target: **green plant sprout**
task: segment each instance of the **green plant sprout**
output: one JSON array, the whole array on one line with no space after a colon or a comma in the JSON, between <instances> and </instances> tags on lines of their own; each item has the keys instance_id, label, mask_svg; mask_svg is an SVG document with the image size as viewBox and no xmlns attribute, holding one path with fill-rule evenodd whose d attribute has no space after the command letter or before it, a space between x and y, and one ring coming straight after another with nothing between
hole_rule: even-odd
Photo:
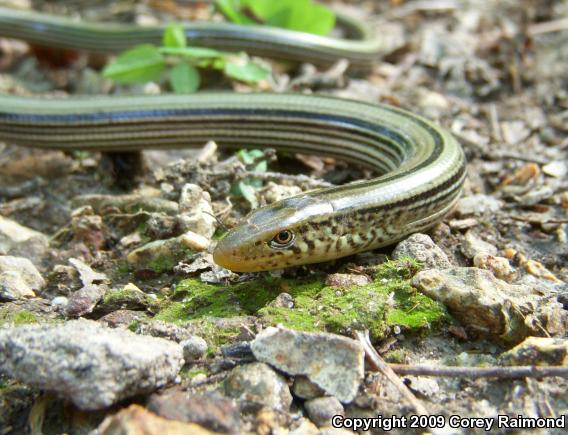
<instances>
[{"instance_id":1,"label":"green plant sprout","mask_svg":"<svg viewBox=\"0 0 568 435\"><path fill-rule=\"evenodd\" d=\"M271 26L321 35L328 35L334 27L336 19L334 13L328 8L311 0L216 0L216 7L228 20L241 25L265 24Z\"/></svg>"},{"instance_id":2,"label":"green plant sprout","mask_svg":"<svg viewBox=\"0 0 568 435\"><path fill-rule=\"evenodd\" d=\"M254 177L248 177L239 181L232 186L232 194L243 196L249 203L253 210L259 206L256 196L257 191L262 188L263 184L262 180ZM262 150L255 149L251 150L241 150L236 154L239 160L244 163L248 167L252 167L252 172L259 173L263 173L267 171L268 167L267 161L262 159L264 155Z\"/></svg>"},{"instance_id":3,"label":"green plant sprout","mask_svg":"<svg viewBox=\"0 0 568 435\"><path fill-rule=\"evenodd\" d=\"M201 79L198 69L213 69L222 71L226 77L251 84L255 84L268 77L271 71L266 67L252 60L244 53L235 54L222 52L214 49L187 46L186 36L182 25L176 23L166 26L161 47L151 44L142 44L124 52L104 68L103 76L123 84L142 83L153 81L159 82L167 80L175 93L194 93L199 87Z\"/></svg>"}]
</instances>

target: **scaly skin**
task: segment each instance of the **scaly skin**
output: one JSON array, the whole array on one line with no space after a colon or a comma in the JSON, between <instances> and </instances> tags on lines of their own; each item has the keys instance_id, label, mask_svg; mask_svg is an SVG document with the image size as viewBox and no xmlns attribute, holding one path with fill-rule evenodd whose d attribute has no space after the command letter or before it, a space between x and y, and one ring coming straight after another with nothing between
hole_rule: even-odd
<instances>
[{"instance_id":1,"label":"scaly skin","mask_svg":"<svg viewBox=\"0 0 568 435\"><path fill-rule=\"evenodd\" d=\"M440 220L451 208L459 196L465 175L465 161L462 149L449 133L430 122L409 112L386 106L321 96L296 94L257 94L201 93L189 96L183 95L50 99L0 96L0 140L21 145L57 149L78 149L110 151L200 146L208 140L214 140L222 147L236 148L255 147L332 156L375 169L381 175L373 179L302 194L253 211L242 224L231 230L217 245L213 253L216 263L235 271L257 271L325 261L391 244L413 232L425 229ZM200 24L204 32L233 32L244 49L258 31L264 36L262 50L273 48L276 57L285 52L289 58L302 59L307 56L324 61L339 55L350 55L352 61L371 60L380 44L370 39L346 41L275 29L212 24ZM148 29L125 28L123 34L117 28L77 23L38 14L25 14L16 18L0 8L0 36L10 32L15 36L35 42L43 35L43 43L87 49L94 30L106 44L118 37L115 47L133 42L133 35L148 35ZM252 44L250 48L255 51L260 45ZM197 39L201 42L210 42L207 38Z\"/></svg>"}]
</instances>

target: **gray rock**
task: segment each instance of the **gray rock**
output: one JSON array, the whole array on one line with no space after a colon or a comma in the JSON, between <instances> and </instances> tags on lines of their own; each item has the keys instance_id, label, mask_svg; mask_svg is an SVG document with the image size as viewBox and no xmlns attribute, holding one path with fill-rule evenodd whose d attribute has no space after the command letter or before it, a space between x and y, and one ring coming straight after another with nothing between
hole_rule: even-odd
<instances>
[{"instance_id":1,"label":"gray rock","mask_svg":"<svg viewBox=\"0 0 568 435\"><path fill-rule=\"evenodd\" d=\"M299 375L295 377L294 382L292 388L293 395L302 399L312 399L318 397L324 396L325 394L323 390L304 376Z\"/></svg>"},{"instance_id":2,"label":"gray rock","mask_svg":"<svg viewBox=\"0 0 568 435\"><path fill-rule=\"evenodd\" d=\"M26 258L11 256L0 256L0 274L6 272L16 272L31 290L40 290L45 286L45 282L40 273L30 260Z\"/></svg>"},{"instance_id":3,"label":"gray rock","mask_svg":"<svg viewBox=\"0 0 568 435\"><path fill-rule=\"evenodd\" d=\"M108 288L105 284L99 285L89 284L74 292L68 299L68 304L65 306L64 311L65 315L71 317L79 317L92 312L97 303L102 299L108 289Z\"/></svg>"},{"instance_id":4,"label":"gray rock","mask_svg":"<svg viewBox=\"0 0 568 435\"><path fill-rule=\"evenodd\" d=\"M505 258L481 253L482 254L476 254L473 258L473 263L475 267L489 270L498 278L510 283L514 281L517 276L517 272L510 264L509 259Z\"/></svg>"},{"instance_id":5,"label":"gray rock","mask_svg":"<svg viewBox=\"0 0 568 435\"><path fill-rule=\"evenodd\" d=\"M315 423L319 427L331 425L331 420L334 415L344 415L344 408L337 398L330 396L321 397L308 400L304 403L304 407L311 421Z\"/></svg>"},{"instance_id":6,"label":"gray rock","mask_svg":"<svg viewBox=\"0 0 568 435\"><path fill-rule=\"evenodd\" d=\"M109 280L105 274L95 271L89 266L80 260L72 258L69 261L78 271L83 287L71 294L69 297L68 303L64 309L65 314L70 317L79 317L85 314L91 313L96 305L104 296L108 289L108 284Z\"/></svg>"},{"instance_id":7,"label":"gray rock","mask_svg":"<svg viewBox=\"0 0 568 435\"><path fill-rule=\"evenodd\" d=\"M150 321L139 324L135 332L139 334L162 338L177 342L190 338L192 334L188 330L174 324L157 320L150 320Z\"/></svg>"},{"instance_id":8,"label":"gray rock","mask_svg":"<svg viewBox=\"0 0 568 435\"><path fill-rule=\"evenodd\" d=\"M544 366L565 366L568 362L568 340L564 338L534 337L527 337L524 341L500 356L500 362L505 365L521 365Z\"/></svg>"},{"instance_id":9,"label":"gray rock","mask_svg":"<svg viewBox=\"0 0 568 435\"><path fill-rule=\"evenodd\" d=\"M100 318L99 321L108 326L112 328L129 328L129 330L131 326L136 324L132 322L139 322L144 321L148 317L146 313L142 311L122 310L116 310Z\"/></svg>"},{"instance_id":10,"label":"gray rock","mask_svg":"<svg viewBox=\"0 0 568 435\"><path fill-rule=\"evenodd\" d=\"M301 418L295 422L288 435L320 435L320 431L309 419L305 418Z\"/></svg>"},{"instance_id":11,"label":"gray rock","mask_svg":"<svg viewBox=\"0 0 568 435\"><path fill-rule=\"evenodd\" d=\"M536 321L535 317L540 309L540 297L532 292L529 287L509 284L496 278L490 271L471 267L473 268L456 268L442 271L434 269L420 272L413 278L412 284L426 295L443 303L448 307L451 313L472 331L479 335L516 342L524 338L530 333L542 333L542 328L548 328L548 322L544 319ZM548 318L553 314L560 316L556 323L566 322L566 314L558 302L550 306L551 312L547 314Z\"/></svg>"},{"instance_id":12,"label":"gray rock","mask_svg":"<svg viewBox=\"0 0 568 435\"><path fill-rule=\"evenodd\" d=\"M158 273L171 269L176 264L187 256L187 249L197 252L206 251L210 243L209 239L191 231L187 231L179 236L167 239L153 241L133 250L127 254L126 259L129 264L138 269L148 268ZM164 264L159 264L159 259L165 256L172 258L172 265Z\"/></svg>"},{"instance_id":13,"label":"gray rock","mask_svg":"<svg viewBox=\"0 0 568 435\"><path fill-rule=\"evenodd\" d=\"M339 428L335 428L331 426L327 426L325 427L321 427L318 435L352 435L353 431L347 429Z\"/></svg>"},{"instance_id":14,"label":"gray rock","mask_svg":"<svg viewBox=\"0 0 568 435\"><path fill-rule=\"evenodd\" d=\"M166 419L155 414L147 410L139 404L132 404L128 408L124 408L114 414L110 413L96 430L88 433L95 433L99 435L135 435L142 434L147 435L151 434L172 435L216 435L216 433L208 430L196 424Z\"/></svg>"},{"instance_id":15,"label":"gray rock","mask_svg":"<svg viewBox=\"0 0 568 435\"><path fill-rule=\"evenodd\" d=\"M49 238L44 234L21 225L14 221L0 216L0 255L10 255L28 258L35 263L39 265L45 256L49 247Z\"/></svg>"},{"instance_id":16,"label":"gray rock","mask_svg":"<svg viewBox=\"0 0 568 435\"><path fill-rule=\"evenodd\" d=\"M93 410L105 408L125 398L154 391L174 380L183 363L182 349L179 345L161 339L139 336L129 331L106 328L94 321L77 320L58 325L36 325L0 330L0 371L35 388L55 392L68 399L83 410Z\"/></svg>"},{"instance_id":17,"label":"gray rock","mask_svg":"<svg viewBox=\"0 0 568 435\"><path fill-rule=\"evenodd\" d=\"M494 213L502 209L503 205L503 202L493 197L481 194L477 194L462 198L457 202L455 210L457 214L461 216L476 215L480 215L486 213Z\"/></svg>"},{"instance_id":18,"label":"gray rock","mask_svg":"<svg viewBox=\"0 0 568 435\"><path fill-rule=\"evenodd\" d=\"M264 405L276 410L283 411L287 411L292 403L292 397L290 393L289 388L284 377L277 373L266 364L257 362L239 366L233 369L225 381L224 386L226 395L242 401L248 401Z\"/></svg>"},{"instance_id":19,"label":"gray rock","mask_svg":"<svg viewBox=\"0 0 568 435\"><path fill-rule=\"evenodd\" d=\"M359 274L347 274L335 273L327 276L326 281L326 285L333 287L340 287L363 286L371 283L372 281L368 276Z\"/></svg>"},{"instance_id":20,"label":"gray rock","mask_svg":"<svg viewBox=\"0 0 568 435\"><path fill-rule=\"evenodd\" d=\"M140 289L135 285L131 283L127 283L124 287L116 289L111 289L106 292L98 308L105 312L112 312L120 309L135 310L144 310L152 301L151 297Z\"/></svg>"},{"instance_id":21,"label":"gray rock","mask_svg":"<svg viewBox=\"0 0 568 435\"><path fill-rule=\"evenodd\" d=\"M480 239L472 230L466 232L462 246L461 244L461 249L463 253L466 257L471 259L480 254L486 254L496 256L498 251L495 246Z\"/></svg>"},{"instance_id":22,"label":"gray rock","mask_svg":"<svg viewBox=\"0 0 568 435\"><path fill-rule=\"evenodd\" d=\"M250 345L257 360L267 363L291 375L304 375L329 394L337 397L341 402L350 403L356 395L364 373L364 353L360 343L342 336L324 333L313 333L297 332L289 329L269 327L260 333Z\"/></svg>"},{"instance_id":23,"label":"gray rock","mask_svg":"<svg viewBox=\"0 0 568 435\"><path fill-rule=\"evenodd\" d=\"M433 241L428 235L417 233L410 236L406 239L398 243L393 252L392 255L395 260L405 256L408 256L417 260L424 266L424 269L429 269L436 268L443 269L451 267L451 264L447 256Z\"/></svg>"},{"instance_id":24,"label":"gray rock","mask_svg":"<svg viewBox=\"0 0 568 435\"><path fill-rule=\"evenodd\" d=\"M272 301L269 304L270 307L279 308L286 308L290 309L294 307L294 301L293 297L289 294L285 292L281 293Z\"/></svg>"},{"instance_id":25,"label":"gray rock","mask_svg":"<svg viewBox=\"0 0 568 435\"><path fill-rule=\"evenodd\" d=\"M241 427L240 412L234 401L226 398L217 393L204 395L193 394L177 390L173 391L169 390L161 394L155 394L150 397L147 406L149 410L166 419L198 424L208 429L225 433L237 433Z\"/></svg>"},{"instance_id":26,"label":"gray rock","mask_svg":"<svg viewBox=\"0 0 568 435\"><path fill-rule=\"evenodd\" d=\"M216 223L213 212L209 193L204 191L199 185L189 183L182 186L179 203L179 210L181 214L177 215L183 231L191 231L205 237L205 238L210 239L215 231Z\"/></svg>"},{"instance_id":27,"label":"gray rock","mask_svg":"<svg viewBox=\"0 0 568 435\"><path fill-rule=\"evenodd\" d=\"M187 339L180 342L180 344L183 350L184 359L186 363L201 359L206 353L208 348L207 342L203 338L196 336L192 336Z\"/></svg>"},{"instance_id":28,"label":"gray rock","mask_svg":"<svg viewBox=\"0 0 568 435\"><path fill-rule=\"evenodd\" d=\"M0 273L0 301L12 301L25 298L32 298L36 296L32 289L19 273L14 271L8 271Z\"/></svg>"}]
</instances>

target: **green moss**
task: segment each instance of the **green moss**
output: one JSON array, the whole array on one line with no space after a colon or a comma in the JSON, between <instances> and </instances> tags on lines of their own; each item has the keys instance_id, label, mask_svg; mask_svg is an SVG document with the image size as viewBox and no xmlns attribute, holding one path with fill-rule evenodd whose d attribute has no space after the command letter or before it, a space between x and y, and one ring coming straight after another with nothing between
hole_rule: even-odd
<instances>
[{"instance_id":1,"label":"green moss","mask_svg":"<svg viewBox=\"0 0 568 435\"><path fill-rule=\"evenodd\" d=\"M39 323L41 320L36 314L30 311L24 310L13 312L8 311L4 312L0 312L0 325L9 324L17 326L31 324Z\"/></svg>"},{"instance_id":2,"label":"green moss","mask_svg":"<svg viewBox=\"0 0 568 435\"><path fill-rule=\"evenodd\" d=\"M151 302L149 297L143 292L135 286L131 284L129 284L120 289L112 289L106 292L103 298L104 305L113 306L117 307L117 309L123 306L126 306L130 308L148 305Z\"/></svg>"},{"instance_id":3,"label":"green moss","mask_svg":"<svg viewBox=\"0 0 568 435\"><path fill-rule=\"evenodd\" d=\"M398 325L410 329L428 328L434 323L445 317L445 309L441 304L419 293L415 294L406 293L401 291L395 295L396 308L391 309L388 313L386 319L388 324L393 325Z\"/></svg>"},{"instance_id":4,"label":"green moss","mask_svg":"<svg viewBox=\"0 0 568 435\"><path fill-rule=\"evenodd\" d=\"M124 260L118 260L116 264L118 266L114 269L118 277L123 276L125 276L129 274L129 268L128 263Z\"/></svg>"},{"instance_id":5,"label":"green moss","mask_svg":"<svg viewBox=\"0 0 568 435\"><path fill-rule=\"evenodd\" d=\"M208 345L207 355L214 355L221 346L234 342L236 338L241 332L239 325L226 325L222 326L212 318L203 318L205 319L195 320L190 322L195 331L196 335L203 337L206 341Z\"/></svg>"},{"instance_id":6,"label":"green moss","mask_svg":"<svg viewBox=\"0 0 568 435\"><path fill-rule=\"evenodd\" d=\"M137 332L137 331L140 326L141 322L138 320L132 320L134 321L130 322L127 328L129 330L133 332Z\"/></svg>"},{"instance_id":7,"label":"green moss","mask_svg":"<svg viewBox=\"0 0 568 435\"><path fill-rule=\"evenodd\" d=\"M147 267L157 273L163 273L161 272L172 270L175 265L179 262L177 256L166 254L158 254L149 261L146 265Z\"/></svg>"},{"instance_id":8,"label":"green moss","mask_svg":"<svg viewBox=\"0 0 568 435\"><path fill-rule=\"evenodd\" d=\"M303 331L314 332L319 330L317 317L313 316L306 310L302 308L287 309L283 308L267 307L259 311L259 313L266 323L273 325L281 324L293 329Z\"/></svg>"},{"instance_id":9,"label":"green moss","mask_svg":"<svg viewBox=\"0 0 568 435\"><path fill-rule=\"evenodd\" d=\"M17 313L13 316L13 321L15 325L19 325L30 324L39 323L40 320L36 314L32 312L28 311L21 311Z\"/></svg>"},{"instance_id":10,"label":"green moss","mask_svg":"<svg viewBox=\"0 0 568 435\"><path fill-rule=\"evenodd\" d=\"M307 331L325 331L349 335L353 329L368 329L373 339L381 338L395 325L411 331L427 329L446 319L445 311L440 304L417 292L410 286L410 279L419 269L419 264L413 260L403 259L382 264L375 272L375 281L369 285L340 288L325 286L322 277L313 277L308 280L290 280L265 277L234 285L207 285L195 279L182 280L175 288L174 297L179 301L165 301L156 319L172 322L186 322L211 317L224 318L251 315L258 316L266 326L280 324L293 329ZM274 306L270 304L282 292L290 293L294 301L294 308ZM213 329L215 346L234 335L236 331L225 332Z\"/></svg>"},{"instance_id":11,"label":"green moss","mask_svg":"<svg viewBox=\"0 0 568 435\"><path fill-rule=\"evenodd\" d=\"M180 377L184 380L190 380L201 374L207 375L209 374L207 370L201 367L193 367L189 369L184 369L179 372Z\"/></svg>"},{"instance_id":12,"label":"green moss","mask_svg":"<svg viewBox=\"0 0 568 435\"><path fill-rule=\"evenodd\" d=\"M256 314L257 311L265 306L279 294L286 290L286 282L277 279L265 278L229 286L211 285L203 283L196 279L187 279L178 283L174 290L174 299L183 298L182 302L174 302L165 306L158 316L161 320L174 321L182 321L205 317L233 317L250 314Z\"/></svg>"},{"instance_id":13,"label":"green moss","mask_svg":"<svg viewBox=\"0 0 568 435\"><path fill-rule=\"evenodd\" d=\"M399 280L407 280L413 277L422 267L421 263L417 260L408 256L404 256L399 259L392 261L388 261L376 267L374 275L376 280Z\"/></svg>"},{"instance_id":14,"label":"green moss","mask_svg":"<svg viewBox=\"0 0 568 435\"><path fill-rule=\"evenodd\" d=\"M383 356L385 360L389 363L395 363L400 364L405 362L406 358L406 353L401 349L395 349L389 351L384 355Z\"/></svg>"}]
</instances>

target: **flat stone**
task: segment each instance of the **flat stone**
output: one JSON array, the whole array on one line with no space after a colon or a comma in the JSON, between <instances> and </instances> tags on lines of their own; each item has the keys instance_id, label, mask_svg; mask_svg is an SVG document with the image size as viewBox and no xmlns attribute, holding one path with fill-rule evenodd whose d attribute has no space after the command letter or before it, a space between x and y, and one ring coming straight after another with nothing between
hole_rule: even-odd
<instances>
[{"instance_id":1,"label":"flat stone","mask_svg":"<svg viewBox=\"0 0 568 435\"><path fill-rule=\"evenodd\" d=\"M309 420L305 418L301 418L296 424L290 431L288 435L319 435L320 433L319 429Z\"/></svg>"},{"instance_id":2,"label":"flat stone","mask_svg":"<svg viewBox=\"0 0 568 435\"><path fill-rule=\"evenodd\" d=\"M211 199L209 193L204 191L199 185L187 183L183 186L181 190L179 202L179 212L178 219L184 231L191 231L204 237L210 239L215 231L216 227L216 222L211 203Z\"/></svg>"},{"instance_id":3,"label":"flat stone","mask_svg":"<svg viewBox=\"0 0 568 435\"><path fill-rule=\"evenodd\" d=\"M371 280L368 276L359 274L347 274L335 273L327 276L326 281L326 285L333 287L340 287L363 286L371 283Z\"/></svg>"},{"instance_id":4,"label":"flat stone","mask_svg":"<svg viewBox=\"0 0 568 435\"><path fill-rule=\"evenodd\" d=\"M140 336L126 330L109 329L96 322L81 319L57 325L34 325L0 330L0 369L3 373L35 388L54 392L70 400L78 407L84 410L93 410L105 408L125 398L151 392L173 381L183 364L182 348L178 345L162 339Z\"/></svg>"},{"instance_id":5,"label":"flat stone","mask_svg":"<svg viewBox=\"0 0 568 435\"><path fill-rule=\"evenodd\" d=\"M486 254L478 254L474 256L473 261L474 266L483 269L489 270L498 278L507 282L512 282L517 276L517 272L510 264L508 259L504 257L494 256Z\"/></svg>"},{"instance_id":6,"label":"flat stone","mask_svg":"<svg viewBox=\"0 0 568 435\"><path fill-rule=\"evenodd\" d=\"M353 431L352 431L348 429L339 428L335 428L331 426L327 426L325 427L321 427L318 435L353 435Z\"/></svg>"},{"instance_id":7,"label":"flat stone","mask_svg":"<svg viewBox=\"0 0 568 435\"><path fill-rule=\"evenodd\" d=\"M123 310L116 310L100 318L99 321L112 328L125 328L131 325L132 322L145 320L147 318L147 314L141 311Z\"/></svg>"},{"instance_id":8,"label":"flat stone","mask_svg":"<svg viewBox=\"0 0 568 435\"><path fill-rule=\"evenodd\" d=\"M96 305L103 297L108 289L108 284L109 280L105 274L95 271L89 266L80 260L72 258L69 261L78 271L83 287L76 291L70 295L68 303L65 308L65 314L70 317L79 317L85 314L91 313Z\"/></svg>"},{"instance_id":9,"label":"flat stone","mask_svg":"<svg viewBox=\"0 0 568 435\"><path fill-rule=\"evenodd\" d=\"M466 257L471 259L480 254L486 254L496 256L498 251L495 246L491 244L486 242L477 236L472 230L466 232L463 243L461 246L461 250Z\"/></svg>"},{"instance_id":10,"label":"flat stone","mask_svg":"<svg viewBox=\"0 0 568 435\"><path fill-rule=\"evenodd\" d=\"M304 376L300 375L295 377L292 389L293 395L302 399L312 399L318 397L324 396L325 394L323 390Z\"/></svg>"},{"instance_id":11,"label":"flat stone","mask_svg":"<svg viewBox=\"0 0 568 435\"><path fill-rule=\"evenodd\" d=\"M269 327L260 333L251 344L251 348L257 360L267 363L291 375L304 375L329 394L337 397L341 402L348 403L355 398L364 374L364 353L361 345L357 342L348 338L332 334L299 332L283 328Z\"/></svg>"},{"instance_id":12,"label":"flat stone","mask_svg":"<svg viewBox=\"0 0 568 435\"><path fill-rule=\"evenodd\" d=\"M18 275L25 284L32 290L41 290L45 286L45 282L38 270L31 261L27 258L4 255L0 257L0 274L6 272L12 272Z\"/></svg>"},{"instance_id":13,"label":"flat stone","mask_svg":"<svg viewBox=\"0 0 568 435\"><path fill-rule=\"evenodd\" d=\"M183 340L188 339L192 334L186 329L174 324L157 320L148 320L150 321L140 323L135 332L142 335L148 335L154 337L164 338L168 340L174 341L179 343Z\"/></svg>"},{"instance_id":14,"label":"flat stone","mask_svg":"<svg viewBox=\"0 0 568 435\"><path fill-rule=\"evenodd\" d=\"M83 287L72 294L68 299L68 303L64 310L66 316L73 317L79 317L91 313L98 302L102 300L103 297L108 289L107 285L98 285L90 284Z\"/></svg>"},{"instance_id":15,"label":"flat stone","mask_svg":"<svg viewBox=\"0 0 568 435\"><path fill-rule=\"evenodd\" d=\"M535 337L527 337L525 340L507 352L500 356L501 363L508 365L525 365L548 366L563 366L568 364L568 340L563 338Z\"/></svg>"},{"instance_id":16,"label":"flat stone","mask_svg":"<svg viewBox=\"0 0 568 435\"><path fill-rule=\"evenodd\" d=\"M33 230L5 217L0 216L0 255L12 255L29 259L34 263L39 265L46 254L49 247L49 240L47 236L40 232Z\"/></svg>"},{"instance_id":17,"label":"flat stone","mask_svg":"<svg viewBox=\"0 0 568 435\"><path fill-rule=\"evenodd\" d=\"M225 394L240 401L246 401L261 404L273 409L280 411L288 411L292 402L292 398L286 381L284 377L276 372L269 366L263 363L256 362L235 367L226 379L224 384Z\"/></svg>"},{"instance_id":18,"label":"flat stone","mask_svg":"<svg viewBox=\"0 0 568 435\"><path fill-rule=\"evenodd\" d=\"M540 297L532 292L528 286L509 284L495 277L490 271L472 267L473 268L457 268L446 270L433 270L422 271L415 275L412 282L415 287L428 296L445 304L453 315L471 330L480 335L516 342L533 333L542 332L543 327L552 333L561 333L563 324L567 322L566 315L560 303L554 302L548 305L539 306Z\"/></svg>"},{"instance_id":19,"label":"flat stone","mask_svg":"<svg viewBox=\"0 0 568 435\"><path fill-rule=\"evenodd\" d=\"M392 256L395 260L405 256L408 256L415 259L421 263L425 269L429 269L436 268L443 269L451 267L451 264L447 256L441 248L437 246L429 236L425 234L417 233L412 235L400 242L398 244L393 251Z\"/></svg>"},{"instance_id":20,"label":"flat stone","mask_svg":"<svg viewBox=\"0 0 568 435\"><path fill-rule=\"evenodd\" d=\"M105 312L111 312L122 309L131 310L143 310L148 306L151 301L150 297L135 285L132 283L128 283L124 287L117 289L111 289L105 292L103 299L98 308Z\"/></svg>"},{"instance_id":21,"label":"flat stone","mask_svg":"<svg viewBox=\"0 0 568 435\"><path fill-rule=\"evenodd\" d=\"M503 202L491 196L480 194L477 194L462 198L457 203L455 209L456 213L461 216L480 215L487 213L495 213L502 209L503 205Z\"/></svg>"},{"instance_id":22,"label":"flat stone","mask_svg":"<svg viewBox=\"0 0 568 435\"><path fill-rule=\"evenodd\" d=\"M27 298L32 298L36 296L33 290L19 273L14 271L8 271L0 273L0 301L12 301Z\"/></svg>"},{"instance_id":23,"label":"flat stone","mask_svg":"<svg viewBox=\"0 0 568 435\"><path fill-rule=\"evenodd\" d=\"M169 435L180 435L184 434L199 435L212 435L216 434L196 424L165 419L143 408L142 406L134 404L105 419L95 432L100 435L133 435L137 434L146 435L152 434Z\"/></svg>"},{"instance_id":24,"label":"flat stone","mask_svg":"<svg viewBox=\"0 0 568 435\"><path fill-rule=\"evenodd\" d=\"M336 415L344 415L344 410L343 406L338 399L332 396L327 396L325 397L321 397L308 400L304 403L304 407L311 421L315 423L319 427L327 426L331 425L332 418Z\"/></svg>"},{"instance_id":25,"label":"flat stone","mask_svg":"<svg viewBox=\"0 0 568 435\"><path fill-rule=\"evenodd\" d=\"M177 237L161 240L155 240L135 249L126 255L126 259L129 264L139 269L144 268L156 269L156 273L171 269L168 265L157 265L161 258L173 258L173 263L172 267L186 256L188 249L196 252L205 251L211 242L206 238L200 235L190 231L186 231L185 233Z\"/></svg>"},{"instance_id":26,"label":"flat stone","mask_svg":"<svg viewBox=\"0 0 568 435\"><path fill-rule=\"evenodd\" d=\"M191 394L180 390L172 390L159 394L155 394L150 397L147 406L149 410L166 419L195 423L214 431L226 433L235 433L239 431L241 425L240 412L234 401L226 398L220 395L209 394L205 395Z\"/></svg>"}]
</instances>

